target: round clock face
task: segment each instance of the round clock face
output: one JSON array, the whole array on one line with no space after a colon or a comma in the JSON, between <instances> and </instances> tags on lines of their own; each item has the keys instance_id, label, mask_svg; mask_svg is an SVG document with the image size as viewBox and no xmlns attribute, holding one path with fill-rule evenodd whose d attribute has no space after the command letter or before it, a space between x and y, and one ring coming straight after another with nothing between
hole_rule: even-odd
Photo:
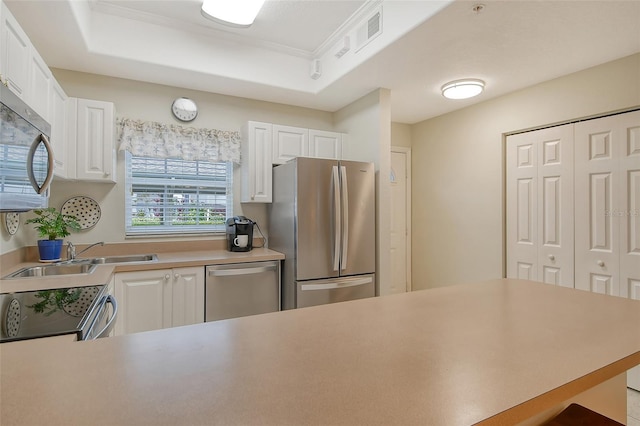
<instances>
[{"instance_id":1,"label":"round clock face","mask_svg":"<svg viewBox=\"0 0 640 426\"><path fill-rule=\"evenodd\" d=\"M196 117L198 113L197 106L193 100L187 98L181 97L183 98L177 98L172 104L172 111L175 117L179 120L184 122L188 122L193 121Z\"/></svg>"}]
</instances>

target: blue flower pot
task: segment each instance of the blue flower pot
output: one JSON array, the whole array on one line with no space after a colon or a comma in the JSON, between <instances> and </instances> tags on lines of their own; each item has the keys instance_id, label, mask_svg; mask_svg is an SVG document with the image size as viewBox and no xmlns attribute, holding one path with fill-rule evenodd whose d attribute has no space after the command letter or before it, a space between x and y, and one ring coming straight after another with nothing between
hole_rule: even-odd
<instances>
[{"instance_id":1,"label":"blue flower pot","mask_svg":"<svg viewBox=\"0 0 640 426\"><path fill-rule=\"evenodd\" d=\"M61 253L63 242L62 238L55 240L37 240L39 250L40 260L45 261L50 261L59 260L61 257Z\"/></svg>"}]
</instances>

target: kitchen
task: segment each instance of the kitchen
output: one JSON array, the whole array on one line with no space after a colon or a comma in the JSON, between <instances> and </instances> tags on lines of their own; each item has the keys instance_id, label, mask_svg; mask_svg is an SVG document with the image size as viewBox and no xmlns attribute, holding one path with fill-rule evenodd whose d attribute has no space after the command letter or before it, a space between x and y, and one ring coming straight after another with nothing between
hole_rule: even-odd
<instances>
[{"instance_id":1,"label":"kitchen","mask_svg":"<svg viewBox=\"0 0 640 426\"><path fill-rule=\"evenodd\" d=\"M198 101L201 116L214 128L231 130L240 128L245 121L254 120L320 129L341 130L340 123L352 122L363 114L365 123L380 122L379 126L350 124L349 135L354 141L377 140L380 146L358 146L357 152L366 152L369 160L378 160L378 170L388 170L388 147L400 140L412 148L413 168L413 249L412 286L418 289L498 278L504 275L502 239L495 237L503 235L502 166L502 139L504 133L630 108L640 104L637 77L639 57L636 50L595 67L561 77L562 73L548 76L549 81L442 116L410 125L391 121L390 94L385 90L376 91L335 113L214 94L56 69L54 75L69 96L108 100L116 104L119 115L138 119L172 122L168 105L177 96L186 96ZM90 196L105 206L123 206L124 190L121 186L55 181L50 205L59 206L71 196L81 194ZM122 242L113 236L124 235L124 220L116 215L105 215L96 227L85 233L74 235L74 243L89 244L97 241ZM378 214L378 253L386 252L385 219L389 217L388 207L381 200L388 199L388 189L380 178ZM12 239L3 232L2 253L33 244L36 235L23 224ZM260 223L267 223L265 206L238 204L238 211ZM385 256L381 256L377 269L380 283L388 281L389 267ZM440 189L439 182L446 182L447 192ZM446 139L446 144L427 143ZM521 110L528 114L517 114Z\"/></svg>"}]
</instances>

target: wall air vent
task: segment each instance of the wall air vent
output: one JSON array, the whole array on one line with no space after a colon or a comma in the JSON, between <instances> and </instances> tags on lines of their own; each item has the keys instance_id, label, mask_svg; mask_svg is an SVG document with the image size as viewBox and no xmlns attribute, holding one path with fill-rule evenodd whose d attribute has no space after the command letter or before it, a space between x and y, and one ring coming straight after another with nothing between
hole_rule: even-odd
<instances>
[{"instance_id":1,"label":"wall air vent","mask_svg":"<svg viewBox=\"0 0 640 426\"><path fill-rule=\"evenodd\" d=\"M356 45L356 52L360 50L376 37L382 33L382 8L380 7L362 23L358 27L355 31Z\"/></svg>"}]
</instances>

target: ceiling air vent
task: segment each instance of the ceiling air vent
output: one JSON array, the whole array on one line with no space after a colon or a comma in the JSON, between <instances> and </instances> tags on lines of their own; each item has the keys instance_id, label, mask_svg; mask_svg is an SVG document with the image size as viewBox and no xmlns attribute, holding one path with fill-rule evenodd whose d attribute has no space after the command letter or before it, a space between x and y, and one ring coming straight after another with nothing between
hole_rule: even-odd
<instances>
[{"instance_id":1,"label":"ceiling air vent","mask_svg":"<svg viewBox=\"0 0 640 426\"><path fill-rule=\"evenodd\" d=\"M382 22L381 15L383 9L379 8L367 19L356 29L356 52L362 48L366 45L377 36L382 33Z\"/></svg>"}]
</instances>

